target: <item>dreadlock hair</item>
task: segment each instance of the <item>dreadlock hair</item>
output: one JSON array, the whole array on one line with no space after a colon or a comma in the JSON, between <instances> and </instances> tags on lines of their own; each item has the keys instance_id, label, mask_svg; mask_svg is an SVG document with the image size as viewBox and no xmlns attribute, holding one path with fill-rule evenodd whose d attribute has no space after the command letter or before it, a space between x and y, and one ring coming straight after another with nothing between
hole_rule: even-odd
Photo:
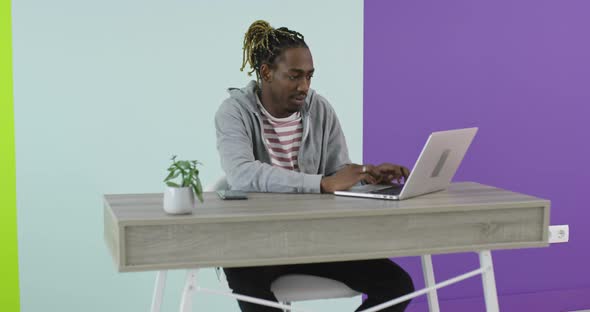
<instances>
[{"instance_id":1,"label":"dreadlock hair","mask_svg":"<svg viewBox=\"0 0 590 312\"><path fill-rule=\"evenodd\" d=\"M304 40L304 36L298 32L289 29L285 27L281 27L277 29L271 27L269 23L263 20L257 20L251 24L244 37L243 54L243 59L241 71L249 64L252 70L248 72L249 77L255 71L258 83L260 79L260 68L262 64L267 64L272 65L278 56L285 50L289 48L308 47Z\"/></svg>"}]
</instances>

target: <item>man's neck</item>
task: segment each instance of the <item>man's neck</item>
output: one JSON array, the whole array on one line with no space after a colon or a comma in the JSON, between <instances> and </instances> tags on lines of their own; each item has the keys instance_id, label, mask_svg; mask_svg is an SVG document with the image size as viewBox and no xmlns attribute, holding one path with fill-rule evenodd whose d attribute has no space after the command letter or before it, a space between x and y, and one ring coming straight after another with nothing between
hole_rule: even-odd
<instances>
[{"instance_id":1,"label":"man's neck","mask_svg":"<svg viewBox=\"0 0 590 312\"><path fill-rule=\"evenodd\" d=\"M264 92L261 88L257 88L257 93L260 100L263 106L269 114L270 113L273 117L278 118L283 118L287 117L291 115L289 112L283 112L277 111L271 103L273 103L273 101L272 96L271 96L269 91Z\"/></svg>"}]
</instances>

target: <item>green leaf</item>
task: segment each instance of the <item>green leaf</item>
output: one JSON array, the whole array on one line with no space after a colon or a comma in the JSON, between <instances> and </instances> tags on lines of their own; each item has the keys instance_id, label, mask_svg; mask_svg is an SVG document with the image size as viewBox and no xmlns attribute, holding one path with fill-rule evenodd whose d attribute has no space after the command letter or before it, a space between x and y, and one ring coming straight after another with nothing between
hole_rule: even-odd
<instances>
[{"instance_id":1,"label":"green leaf","mask_svg":"<svg viewBox=\"0 0 590 312\"><path fill-rule=\"evenodd\" d=\"M177 172L171 171L168 176L164 179L164 182L168 181L177 177L180 175L180 172L176 171Z\"/></svg>"},{"instance_id":2,"label":"green leaf","mask_svg":"<svg viewBox=\"0 0 590 312\"><path fill-rule=\"evenodd\" d=\"M179 185L173 182L169 182L171 181L165 183L170 187L180 187Z\"/></svg>"},{"instance_id":3,"label":"green leaf","mask_svg":"<svg viewBox=\"0 0 590 312\"><path fill-rule=\"evenodd\" d=\"M187 161L178 161L178 165L182 168L186 170L190 169L190 163Z\"/></svg>"},{"instance_id":4,"label":"green leaf","mask_svg":"<svg viewBox=\"0 0 590 312\"><path fill-rule=\"evenodd\" d=\"M184 176L183 177L183 186L188 187L186 186L191 186L191 176L190 171Z\"/></svg>"},{"instance_id":5,"label":"green leaf","mask_svg":"<svg viewBox=\"0 0 590 312\"><path fill-rule=\"evenodd\" d=\"M185 170L177 164L175 164L175 168L179 171L182 176L182 180L184 181L187 174L186 170Z\"/></svg>"},{"instance_id":6,"label":"green leaf","mask_svg":"<svg viewBox=\"0 0 590 312\"><path fill-rule=\"evenodd\" d=\"M196 174L192 176L192 180L194 184L195 182L195 184L199 181L199 177L198 174Z\"/></svg>"},{"instance_id":7,"label":"green leaf","mask_svg":"<svg viewBox=\"0 0 590 312\"><path fill-rule=\"evenodd\" d=\"M196 185L197 188L199 193L202 193L203 192L202 187L202 185L200 180L197 176L196 181L197 182Z\"/></svg>"},{"instance_id":8,"label":"green leaf","mask_svg":"<svg viewBox=\"0 0 590 312\"><path fill-rule=\"evenodd\" d=\"M202 192L200 192L196 186L193 186L193 190L195 194L201 203L205 200L203 200Z\"/></svg>"}]
</instances>

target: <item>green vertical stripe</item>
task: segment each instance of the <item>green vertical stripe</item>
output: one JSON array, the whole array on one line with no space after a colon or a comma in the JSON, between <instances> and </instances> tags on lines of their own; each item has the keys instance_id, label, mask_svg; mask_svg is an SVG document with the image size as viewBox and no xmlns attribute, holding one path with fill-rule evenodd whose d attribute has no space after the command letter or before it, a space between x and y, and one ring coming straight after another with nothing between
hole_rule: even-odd
<instances>
[{"instance_id":1,"label":"green vertical stripe","mask_svg":"<svg viewBox=\"0 0 590 312\"><path fill-rule=\"evenodd\" d=\"M0 311L20 311L19 298L18 261L16 210L16 177L14 131L13 91L12 68L12 47L11 24L11 0L0 0L0 240L2 248L0 262Z\"/></svg>"}]
</instances>

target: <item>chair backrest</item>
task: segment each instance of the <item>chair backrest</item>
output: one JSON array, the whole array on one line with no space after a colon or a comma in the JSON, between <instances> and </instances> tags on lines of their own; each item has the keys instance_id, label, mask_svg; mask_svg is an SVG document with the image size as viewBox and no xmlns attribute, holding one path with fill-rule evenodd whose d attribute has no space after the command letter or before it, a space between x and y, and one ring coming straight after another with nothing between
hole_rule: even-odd
<instances>
[{"instance_id":1,"label":"chair backrest","mask_svg":"<svg viewBox=\"0 0 590 312\"><path fill-rule=\"evenodd\" d=\"M221 190L225 190L229 188L229 186L227 182L227 178L225 176L221 176L214 184L208 185L205 187L204 191L207 192L213 192Z\"/></svg>"}]
</instances>

